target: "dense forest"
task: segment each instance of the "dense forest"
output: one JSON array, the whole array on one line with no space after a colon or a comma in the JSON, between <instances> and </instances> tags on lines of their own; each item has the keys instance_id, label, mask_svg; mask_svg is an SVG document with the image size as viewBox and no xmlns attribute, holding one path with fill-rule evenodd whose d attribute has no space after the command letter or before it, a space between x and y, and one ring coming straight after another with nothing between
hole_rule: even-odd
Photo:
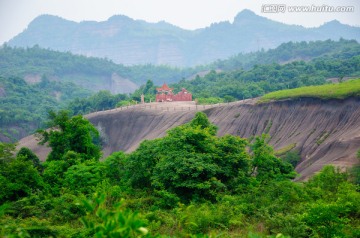
<instances>
[{"instance_id":1,"label":"dense forest","mask_svg":"<svg viewBox=\"0 0 360 238\"><path fill-rule=\"evenodd\" d=\"M27 75L44 75L50 78L56 78L62 81L70 81L76 84L85 80L90 84L94 80L97 84L99 80L108 77L115 73L134 82L139 85L146 83L147 80L152 80L155 84L159 85L165 82L170 83L176 83L182 79L186 79L201 71L214 70L230 71L243 69L248 70L252 68L256 65L266 65L276 63L282 64L294 61L308 61L312 59L321 57L326 58L349 58L360 54L360 44L353 40L347 40L341 39L338 41L332 41L294 42L284 43L274 49L244 54L239 54L226 60L218 60L212 64L190 68L177 68L166 66L156 66L149 64L145 65L125 66L113 63L111 60L77 55L45 49L35 46L31 48L14 48L4 45L0 48L0 75L4 77L13 77L15 76L24 78Z\"/></svg>"},{"instance_id":2,"label":"dense forest","mask_svg":"<svg viewBox=\"0 0 360 238\"><path fill-rule=\"evenodd\" d=\"M270 92L290 88L294 88L311 85L317 85L326 83L328 78L337 78L341 79L346 76L360 76L360 56L358 55L352 57L343 59L342 58L336 59L319 58L308 62L301 61L297 61L282 65L278 64L259 65L247 71L242 70L238 70L227 72L220 72L212 71L204 77L197 77L193 80L189 81L183 80L176 84L171 84L178 90L185 88L192 92L195 98L203 98L216 97L225 98L240 99L257 97Z\"/></svg>"},{"instance_id":3,"label":"dense forest","mask_svg":"<svg viewBox=\"0 0 360 238\"><path fill-rule=\"evenodd\" d=\"M69 52L65 53L41 48L37 46L29 48L16 48L10 47L5 44L0 49L0 73L3 77L16 76L24 78L27 75L44 75L50 78L55 78L62 81L70 81L76 84L81 84L86 87L86 85L81 81L85 81L91 85L105 84L100 81L110 77L114 72L122 77L130 80L139 85L143 84L150 79L160 84L165 81L170 82L176 82L193 74L201 70L203 67L189 68L182 69L168 66L156 66L149 64L144 65L126 66L114 63L108 59L80 56L82 55L75 55ZM92 90L95 88L88 88Z\"/></svg>"},{"instance_id":4,"label":"dense forest","mask_svg":"<svg viewBox=\"0 0 360 238\"><path fill-rule=\"evenodd\" d=\"M0 76L0 119L1 141L16 141L20 138L32 133L37 129L45 126L44 122L46 119L48 111L53 110L57 111L65 107L73 100L80 98L84 98L91 95L90 91L81 88L72 83L66 83L49 80L44 76L38 84L29 84L21 78L17 77L9 77L5 78Z\"/></svg>"},{"instance_id":5,"label":"dense forest","mask_svg":"<svg viewBox=\"0 0 360 238\"><path fill-rule=\"evenodd\" d=\"M289 63L293 61L308 61L317 58L351 58L349 57L360 55L360 44L355 40L350 40L340 39L339 41L325 40L327 41L293 42L284 43L274 49L270 49L266 51L263 50L245 54L241 53L227 59L215 61L212 65L213 68L224 70L226 71L239 69L241 68L246 70L250 69L256 65L262 65L276 63L280 64Z\"/></svg>"},{"instance_id":6,"label":"dense forest","mask_svg":"<svg viewBox=\"0 0 360 238\"><path fill-rule=\"evenodd\" d=\"M358 237L360 233L360 219L359 167L347 172L328 165L306 182L291 182L297 176L290 162L276 157L272 148L267 143L268 135L261 135L250 140L230 135L216 137L217 128L208 119L204 113L198 112L191 122L169 130L164 138L141 142L140 148L129 154L116 152L101 161L99 134L93 126L81 116L72 117L65 111L49 114L50 123L56 130L38 131L41 143L49 143L52 150L45 162L41 162L31 150L22 147L14 156L14 145L0 143L0 187L0 236L7 237L255 237Z\"/></svg>"}]
</instances>

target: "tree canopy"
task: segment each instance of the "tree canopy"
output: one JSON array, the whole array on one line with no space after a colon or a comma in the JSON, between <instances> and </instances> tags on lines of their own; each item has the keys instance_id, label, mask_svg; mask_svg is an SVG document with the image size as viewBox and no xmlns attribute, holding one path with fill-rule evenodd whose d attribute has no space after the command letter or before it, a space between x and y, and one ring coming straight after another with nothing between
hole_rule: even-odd
<instances>
[{"instance_id":1,"label":"tree canopy","mask_svg":"<svg viewBox=\"0 0 360 238\"><path fill-rule=\"evenodd\" d=\"M50 121L49 123L50 129L46 130L39 130L38 133L40 135L42 144L48 143L52 149L47 160L51 161L54 160L61 160L68 151L72 151L78 154L84 160L94 159L98 160L101 155L99 143L99 133L93 125L88 120L84 119L81 115L70 117L70 113L67 111L61 111L57 113L50 111L49 116Z\"/></svg>"}]
</instances>

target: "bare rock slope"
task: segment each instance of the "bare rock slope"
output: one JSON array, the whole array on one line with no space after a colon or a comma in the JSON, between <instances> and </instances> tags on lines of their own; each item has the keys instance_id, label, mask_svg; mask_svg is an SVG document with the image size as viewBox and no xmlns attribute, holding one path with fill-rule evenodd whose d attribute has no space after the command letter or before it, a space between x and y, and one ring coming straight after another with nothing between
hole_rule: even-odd
<instances>
[{"instance_id":1,"label":"bare rock slope","mask_svg":"<svg viewBox=\"0 0 360 238\"><path fill-rule=\"evenodd\" d=\"M326 164L332 164L343 167L348 167L357 163L356 152L360 147L360 98L352 98L345 100L328 100L324 101L317 99L301 99L275 102L264 104L257 104L251 99L230 104L208 107L183 104L155 104L130 108L121 110L119 109L91 114L86 116L100 131L105 144L103 151L105 156L115 151L122 150L128 152L135 150L144 139L152 139L164 136L168 129L187 122L191 120L196 112L200 110L204 111L212 122L219 127L218 135L231 134L247 138L264 133L271 134L270 144L274 146L275 150L281 150L296 149L300 151L302 159L296 168L300 175L299 179L305 179L320 169ZM20 143L27 142L27 146L37 152L41 151L33 140L33 144L29 143L29 138L24 138Z\"/></svg>"}]
</instances>

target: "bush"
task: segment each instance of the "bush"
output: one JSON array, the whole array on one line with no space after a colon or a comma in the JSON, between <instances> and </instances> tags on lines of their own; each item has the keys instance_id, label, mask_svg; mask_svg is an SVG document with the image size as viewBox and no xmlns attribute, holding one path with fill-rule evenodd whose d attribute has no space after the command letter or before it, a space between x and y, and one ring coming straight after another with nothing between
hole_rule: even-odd
<instances>
[{"instance_id":1,"label":"bush","mask_svg":"<svg viewBox=\"0 0 360 238\"><path fill-rule=\"evenodd\" d=\"M123 238L132 237L140 237L144 236L148 234L148 230L144 227L145 225L143 221L139 218L137 213L134 213L129 210L123 209L121 207L121 202L116 205L114 210L110 210L106 208L105 203L105 196L101 195L96 197L91 201L83 200L83 204L90 214L95 215L97 219L90 218L90 215L83 217L81 220L85 227L96 237L125 237Z\"/></svg>"},{"instance_id":2,"label":"bush","mask_svg":"<svg viewBox=\"0 0 360 238\"><path fill-rule=\"evenodd\" d=\"M91 193L95 188L95 186L103 180L105 176L105 169L103 164L96 161L86 161L84 163L72 166L64 173L64 185L71 190L87 194Z\"/></svg>"}]
</instances>

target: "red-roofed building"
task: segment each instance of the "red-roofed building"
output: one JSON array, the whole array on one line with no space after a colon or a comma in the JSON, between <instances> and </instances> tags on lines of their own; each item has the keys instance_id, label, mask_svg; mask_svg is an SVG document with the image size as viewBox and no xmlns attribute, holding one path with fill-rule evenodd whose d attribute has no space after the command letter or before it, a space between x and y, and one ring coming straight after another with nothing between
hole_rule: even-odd
<instances>
[{"instance_id":1,"label":"red-roofed building","mask_svg":"<svg viewBox=\"0 0 360 238\"><path fill-rule=\"evenodd\" d=\"M172 89L173 91L173 88L169 88L165 82L162 87L158 88L156 88L157 92L156 97L156 102L162 102L181 101L192 101L192 94L187 91L187 90L183 88L178 94L173 94Z\"/></svg>"}]
</instances>

